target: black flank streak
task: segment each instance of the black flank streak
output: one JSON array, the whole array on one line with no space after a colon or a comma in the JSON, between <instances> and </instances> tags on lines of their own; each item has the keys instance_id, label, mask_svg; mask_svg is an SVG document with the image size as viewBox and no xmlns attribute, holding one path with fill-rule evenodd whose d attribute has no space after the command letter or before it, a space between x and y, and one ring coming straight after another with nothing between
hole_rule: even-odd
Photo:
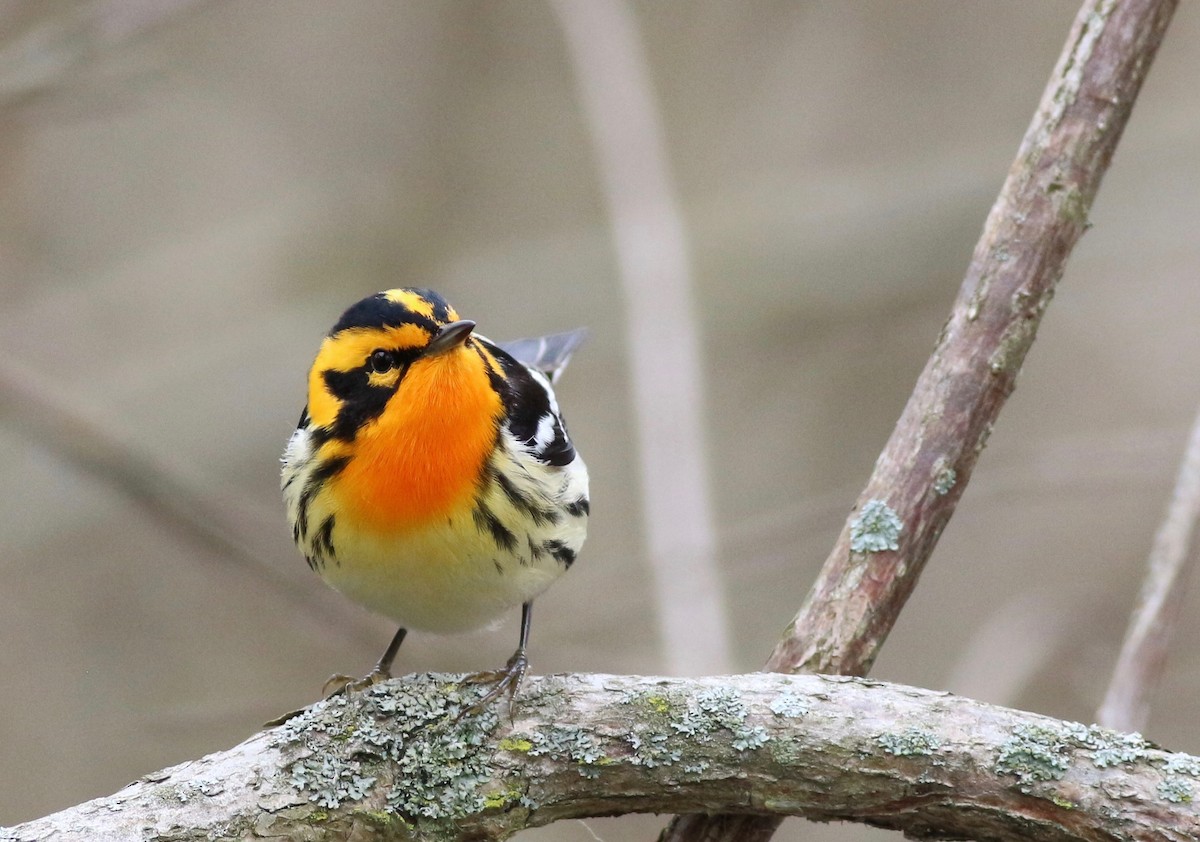
<instances>
[{"instance_id":1,"label":"black flank streak","mask_svg":"<svg viewBox=\"0 0 1200 842\"><path fill-rule=\"evenodd\" d=\"M527 540L531 557L534 560L540 559L544 555L545 551L541 546L535 544L531 536L527 536Z\"/></svg>"},{"instance_id":2,"label":"black flank streak","mask_svg":"<svg viewBox=\"0 0 1200 842\"><path fill-rule=\"evenodd\" d=\"M500 471L491 471L492 476L499 485L507 498L511 501L515 508L526 513L537 525L558 524L559 516L557 512L539 507L531 497L517 488L509 476Z\"/></svg>"},{"instance_id":3,"label":"black flank streak","mask_svg":"<svg viewBox=\"0 0 1200 842\"><path fill-rule=\"evenodd\" d=\"M324 461L312 472L300 497L298 505L297 521L294 527L294 533L298 539L306 536L308 531L308 508L325 481L339 473L350 461L350 456L337 456Z\"/></svg>"},{"instance_id":4,"label":"black flank streak","mask_svg":"<svg viewBox=\"0 0 1200 842\"><path fill-rule=\"evenodd\" d=\"M473 516L476 526L479 530L488 532L499 547L504 550L511 552L516 546L516 537L512 531L508 529L482 501L477 501Z\"/></svg>"},{"instance_id":5,"label":"black flank streak","mask_svg":"<svg viewBox=\"0 0 1200 842\"><path fill-rule=\"evenodd\" d=\"M332 541L332 533L335 523L335 515L329 515L320 526L314 539L314 548L321 552L329 558L335 558L336 554Z\"/></svg>"},{"instance_id":6,"label":"black flank streak","mask_svg":"<svg viewBox=\"0 0 1200 842\"><path fill-rule=\"evenodd\" d=\"M504 571L503 567L499 561L494 559L493 563L496 569L499 574L503 575Z\"/></svg>"},{"instance_id":7,"label":"black flank streak","mask_svg":"<svg viewBox=\"0 0 1200 842\"><path fill-rule=\"evenodd\" d=\"M507 474L495 470L489 465L487 473L490 478L497 482L507 498L511 501L516 508L528 511L532 504L530 498L518 488Z\"/></svg>"},{"instance_id":8,"label":"black flank streak","mask_svg":"<svg viewBox=\"0 0 1200 842\"><path fill-rule=\"evenodd\" d=\"M576 551L557 540L549 540L544 543L544 548L557 560L568 568L572 565L576 557Z\"/></svg>"},{"instance_id":9,"label":"black flank streak","mask_svg":"<svg viewBox=\"0 0 1200 842\"><path fill-rule=\"evenodd\" d=\"M319 572L320 564L314 557L306 554L305 557L307 563L311 570L315 572Z\"/></svg>"},{"instance_id":10,"label":"black flank streak","mask_svg":"<svg viewBox=\"0 0 1200 842\"><path fill-rule=\"evenodd\" d=\"M569 514L575 517L587 516L590 512L590 504L588 498L582 497L567 505L566 510Z\"/></svg>"},{"instance_id":11,"label":"black flank streak","mask_svg":"<svg viewBox=\"0 0 1200 842\"><path fill-rule=\"evenodd\" d=\"M310 481L306 486L302 492L298 503L297 518L294 528L294 533L301 539L307 537L308 525L308 508L319 489L319 484Z\"/></svg>"}]
</instances>

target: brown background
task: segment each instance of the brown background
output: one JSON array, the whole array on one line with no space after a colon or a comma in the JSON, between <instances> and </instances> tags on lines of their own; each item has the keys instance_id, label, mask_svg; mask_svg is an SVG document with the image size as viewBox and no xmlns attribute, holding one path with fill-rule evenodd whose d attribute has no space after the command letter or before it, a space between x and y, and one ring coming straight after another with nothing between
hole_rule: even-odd
<instances>
[{"instance_id":1,"label":"brown background","mask_svg":"<svg viewBox=\"0 0 1200 842\"><path fill-rule=\"evenodd\" d=\"M664 670L642 532L621 298L606 212L561 30L548 7L536 2L23 3L0 8L0 370L18 372L199 494L266 568L216 550L66 454L30 421L28 400L0 391L0 825L115 790L139 774L239 742L266 718L312 699L329 672L366 670L392 629L325 590L291 546L277 491L278 456L303 403L304 373L321 336L344 306L377 289L416 283L439 289L495 339L588 325L594 335L563 381L559 395L593 476L592 536L574 571L539 602L531 650L535 672ZM898 414L951 303L976 237L1060 49L1076 2L682 2L634 2L690 240L706 375L708 456L735 670L758 668L802 597ZM960 508L873 674L1083 721L1094 717L1200 392L1200 89L1200 7L1182 4L1038 341ZM1147 736L1171 748L1199 753L1200 624L1193 590ZM398 668L464 670L497 665L512 651L515 622L468 638L409 637ZM657 817L589 822L605 842L653 838ZM795 821L780 838L873 840L885 834L856 827L812 828ZM529 837L587 842L589 829L571 822Z\"/></svg>"}]
</instances>

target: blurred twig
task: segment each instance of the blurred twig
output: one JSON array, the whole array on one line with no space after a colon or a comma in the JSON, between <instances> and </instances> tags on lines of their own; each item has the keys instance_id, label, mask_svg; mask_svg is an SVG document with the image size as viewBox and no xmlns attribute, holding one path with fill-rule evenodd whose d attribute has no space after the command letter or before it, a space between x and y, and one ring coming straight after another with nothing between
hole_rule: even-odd
<instances>
[{"instance_id":1,"label":"blurred twig","mask_svg":"<svg viewBox=\"0 0 1200 842\"><path fill-rule=\"evenodd\" d=\"M1193 425L1167 512L1154 540L1139 601L1133 612L1110 683L1097 715L1099 724L1126 731L1143 730L1149 717L1150 698L1163 670L1174 626L1180 610L1187 575L1192 536L1200 509L1200 416L1198 412Z\"/></svg>"},{"instance_id":2,"label":"blurred twig","mask_svg":"<svg viewBox=\"0 0 1200 842\"><path fill-rule=\"evenodd\" d=\"M962 494L999 413L1011 391L1072 248L1088 226L1087 215L1178 0L1174 0L1086 0L1080 10L1000 194L989 215L948 322L866 486L810 593L765 665L771 671L866 674L894 624ZM779 819L692 815L676 817L663 833L662 842L690 840L763 840L775 832ZM870 502L878 513L874 535L858 519Z\"/></svg>"},{"instance_id":3,"label":"blurred twig","mask_svg":"<svg viewBox=\"0 0 1200 842\"><path fill-rule=\"evenodd\" d=\"M163 520L178 533L194 541L292 603L303 617L314 618L324 630L332 629L364 643L375 639L364 622L351 619L353 615L320 598L318 589L308 587L284 573L252 549L224 506L183 477L178 469L163 464L117 434L74 401L59 392L43 377L37 377L9 359L0 363L0 419L61 458L111 485ZM297 570L308 570L297 562ZM278 529L284 531L282 518Z\"/></svg>"},{"instance_id":4,"label":"blurred twig","mask_svg":"<svg viewBox=\"0 0 1200 842\"><path fill-rule=\"evenodd\" d=\"M97 58L114 53L134 39L150 33L212 0L88 0L78 3L26 4L24 8L12 7L6 10L10 15L35 10L30 23L0 39L0 112L38 100L61 89L82 76Z\"/></svg>"},{"instance_id":5,"label":"blurred twig","mask_svg":"<svg viewBox=\"0 0 1200 842\"><path fill-rule=\"evenodd\" d=\"M638 445L638 465L648 541L667 665L671 673L686 675L728 671L731 662L723 592L719 576L703 427L705 391L685 225L671 182L663 129L633 12L625 0L551 0L563 30L592 139L613 230L621 284L626 301L628 343Z\"/></svg>"}]
</instances>

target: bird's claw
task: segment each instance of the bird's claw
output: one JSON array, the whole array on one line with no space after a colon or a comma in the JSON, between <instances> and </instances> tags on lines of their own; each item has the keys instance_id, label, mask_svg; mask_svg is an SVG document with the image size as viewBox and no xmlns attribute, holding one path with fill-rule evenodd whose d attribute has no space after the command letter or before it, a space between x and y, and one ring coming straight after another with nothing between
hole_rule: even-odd
<instances>
[{"instance_id":1,"label":"bird's claw","mask_svg":"<svg viewBox=\"0 0 1200 842\"><path fill-rule=\"evenodd\" d=\"M493 684L485 695L465 709L456 717L456 721L470 715L478 714L503 694L507 694L510 717L516 694L528 668L528 659L524 649L518 649L508 661L504 668L471 674L464 679L465 684Z\"/></svg>"},{"instance_id":2,"label":"bird's claw","mask_svg":"<svg viewBox=\"0 0 1200 842\"><path fill-rule=\"evenodd\" d=\"M322 693L325 699L329 699L339 695L348 695L368 689L391 678L390 672L376 668L366 675L358 679L342 674L334 674L323 684Z\"/></svg>"}]
</instances>

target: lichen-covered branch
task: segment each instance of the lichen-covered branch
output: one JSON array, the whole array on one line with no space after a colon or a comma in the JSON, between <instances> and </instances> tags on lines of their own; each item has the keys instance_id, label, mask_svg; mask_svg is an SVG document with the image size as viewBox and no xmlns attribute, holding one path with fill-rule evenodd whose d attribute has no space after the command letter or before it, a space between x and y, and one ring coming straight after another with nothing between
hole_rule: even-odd
<instances>
[{"instance_id":1,"label":"lichen-covered branch","mask_svg":"<svg viewBox=\"0 0 1200 842\"><path fill-rule=\"evenodd\" d=\"M1010 840L1192 840L1200 833L1200 758L1158 750L1138 737L1006 709L946 694L853 678L759 674L702 679L675 679L598 675L554 676L530 680L510 719L493 711L454 719L481 691L450 676L413 676L320 704L234 748L146 776L120 792L1 832L0 841L282 838L303 840L502 839L519 830L570 818L652 811L803 816L820 821L845 820L904 830L912 836Z\"/></svg>"}]
</instances>

